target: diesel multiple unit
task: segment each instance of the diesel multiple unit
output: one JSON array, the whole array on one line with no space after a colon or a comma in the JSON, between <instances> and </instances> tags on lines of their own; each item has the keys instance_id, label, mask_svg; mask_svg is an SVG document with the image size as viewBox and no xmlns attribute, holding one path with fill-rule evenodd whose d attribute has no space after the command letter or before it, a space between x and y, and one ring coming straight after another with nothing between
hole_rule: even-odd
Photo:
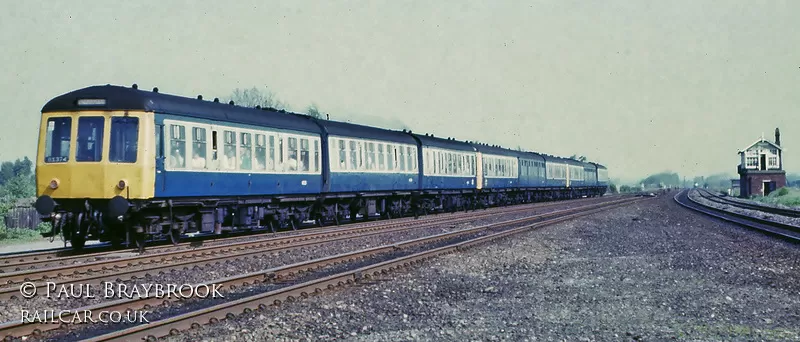
<instances>
[{"instance_id":1,"label":"diesel multiple unit","mask_svg":"<svg viewBox=\"0 0 800 342\"><path fill-rule=\"evenodd\" d=\"M295 228L302 222L314 221L320 225L373 216L394 217L444 211L466 210L501 205L602 195L606 190L609 175L605 166L531 152L517 151L479 143L326 120L268 108L248 108L195 98L187 98L138 89L108 85L84 88L54 98L43 107L36 164L37 210L76 248L81 248L87 239L144 244L145 239L168 237L175 241L185 233L220 233L227 230Z\"/></svg>"}]
</instances>

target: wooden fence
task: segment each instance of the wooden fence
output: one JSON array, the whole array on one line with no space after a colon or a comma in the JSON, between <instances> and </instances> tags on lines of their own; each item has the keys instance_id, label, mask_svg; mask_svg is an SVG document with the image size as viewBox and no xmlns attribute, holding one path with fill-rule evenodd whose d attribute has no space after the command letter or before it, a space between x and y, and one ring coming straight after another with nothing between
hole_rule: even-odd
<instances>
[{"instance_id":1,"label":"wooden fence","mask_svg":"<svg viewBox=\"0 0 800 342\"><path fill-rule=\"evenodd\" d=\"M22 228L35 229L41 221L38 213L34 207L18 207L12 209L5 215L4 220L5 226L11 228Z\"/></svg>"}]
</instances>

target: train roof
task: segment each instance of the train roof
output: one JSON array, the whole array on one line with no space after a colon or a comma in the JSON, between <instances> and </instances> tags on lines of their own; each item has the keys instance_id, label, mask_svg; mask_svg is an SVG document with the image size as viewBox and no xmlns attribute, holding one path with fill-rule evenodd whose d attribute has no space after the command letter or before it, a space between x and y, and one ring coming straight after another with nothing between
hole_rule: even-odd
<instances>
[{"instance_id":1,"label":"train roof","mask_svg":"<svg viewBox=\"0 0 800 342\"><path fill-rule=\"evenodd\" d=\"M415 145L417 144L413 137L406 133L399 131L385 129L357 124L319 119L316 120L324 127L329 135L378 140L392 142L405 143Z\"/></svg>"},{"instance_id":2,"label":"train roof","mask_svg":"<svg viewBox=\"0 0 800 342\"><path fill-rule=\"evenodd\" d=\"M437 137L430 135L422 135L414 133L409 133L418 139L423 146L445 149L453 150L474 152L476 151L472 144L462 141L452 139L448 139Z\"/></svg>"},{"instance_id":3,"label":"train roof","mask_svg":"<svg viewBox=\"0 0 800 342\"><path fill-rule=\"evenodd\" d=\"M489 154L505 156L519 157L522 154L518 153L521 151L516 151L497 146L480 144L480 143L472 143L476 150L484 154Z\"/></svg>"},{"instance_id":4,"label":"train roof","mask_svg":"<svg viewBox=\"0 0 800 342\"><path fill-rule=\"evenodd\" d=\"M546 162L561 163L567 163L566 159L564 158L546 154L541 155L543 156L546 161Z\"/></svg>"},{"instance_id":5,"label":"train roof","mask_svg":"<svg viewBox=\"0 0 800 342\"><path fill-rule=\"evenodd\" d=\"M594 165L599 169L607 169L606 167L598 163L590 162L590 163Z\"/></svg>"},{"instance_id":6,"label":"train roof","mask_svg":"<svg viewBox=\"0 0 800 342\"><path fill-rule=\"evenodd\" d=\"M518 153L521 158L531 159L535 159L539 160L544 161L545 159L543 155L539 153L528 151L516 151L514 152Z\"/></svg>"},{"instance_id":7,"label":"train roof","mask_svg":"<svg viewBox=\"0 0 800 342\"><path fill-rule=\"evenodd\" d=\"M231 122L317 133L321 131L319 127L304 115L271 109L260 109L245 107L198 99L160 93L156 90L148 91L118 86L106 85L104 86L93 86L73 91L54 98L47 102L42 109L42 113L62 111L91 110L122 110L156 112L216 121ZM87 104L79 103L79 100L95 100Z\"/></svg>"}]
</instances>

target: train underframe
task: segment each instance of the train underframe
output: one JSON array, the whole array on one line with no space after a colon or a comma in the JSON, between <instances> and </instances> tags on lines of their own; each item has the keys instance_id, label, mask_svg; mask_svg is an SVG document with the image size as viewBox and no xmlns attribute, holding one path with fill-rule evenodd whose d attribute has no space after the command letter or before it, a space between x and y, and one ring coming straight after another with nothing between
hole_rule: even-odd
<instances>
[{"instance_id":1,"label":"train underframe","mask_svg":"<svg viewBox=\"0 0 800 342\"><path fill-rule=\"evenodd\" d=\"M168 239L177 244L186 233L197 233L207 235L217 235L239 231L260 231L272 232L285 229L297 229L306 223L322 226L383 218L391 218L483 209L493 207L538 202L602 196L605 192L606 187L585 187L581 188L546 188L490 190L450 190L345 194L327 194L323 196L287 197L186 198L162 200L132 201L124 214L113 217L109 214L111 205L109 200L75 200L59 201L59 206L46 220L53 225L52 236L60 235L76 249L81 249L87 240L97 240L110 242L114 245L128 244L137 246L142 252L149 239Z\"/></svg>"}]
</instances>

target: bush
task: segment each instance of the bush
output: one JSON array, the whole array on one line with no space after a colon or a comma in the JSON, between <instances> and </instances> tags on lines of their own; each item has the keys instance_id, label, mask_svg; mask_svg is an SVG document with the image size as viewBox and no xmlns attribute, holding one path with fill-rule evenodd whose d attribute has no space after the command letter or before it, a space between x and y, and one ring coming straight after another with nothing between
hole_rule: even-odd
<instances>
[{"instance_id":1,"label":"bush","mask_svg":"<svg viewBox=\"0 0 800 342\"><path fill-rule=\"evenodd\" d=\"M37 226L35 230L37 232L40 234L48 233L51 232L52 228L52 226L50 222L40 222Z\"/></svg>"},{"instance_id":2,"label":"bush","mask_svg":"<svg viewBox=\"0 0 800 342\"><path fill-rule=\"evenodd\" d=\"M33 241L41 238L41 234L34 230L22 228L7 228L0 224L0 243L15 242Z\"/></svg>"},{"instance_id":3,"label":"bush","mask_svg":"<svg viewBox=\"0 0 800 342\"><path fill-rule=\"evenodd\" d=\"M756 196L751 199L761 202L773 204L778 204L788 206L800 206L800 189L796 188L788 187L783 187L775 191L774 191L767 196Z\"/></svg>"}]
</instances>

